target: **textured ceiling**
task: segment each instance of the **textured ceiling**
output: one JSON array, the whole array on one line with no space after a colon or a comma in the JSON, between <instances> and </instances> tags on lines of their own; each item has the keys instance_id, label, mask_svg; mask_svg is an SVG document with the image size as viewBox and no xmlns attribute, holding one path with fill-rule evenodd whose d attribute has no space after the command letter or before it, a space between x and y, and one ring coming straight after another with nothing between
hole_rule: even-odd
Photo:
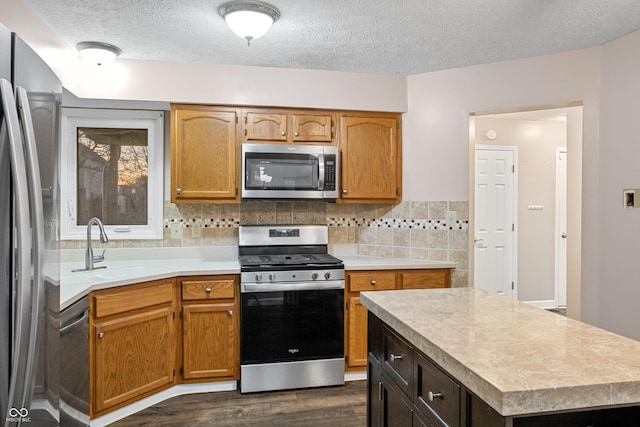
<instances>
[{"instance_id":1,"label":"textured ceiling","mask_svg":"<svg viewBox=\"0 0 640 427\"><path fill-rule=\"evenodd\" d=\"M601 45L640 28L640 0L269 0L282 14L266 36L252 42L251 46L231 32L217 12L224 0L27 0L34 10L64 39L72 46L81 41L92 40L114 44L122 49L121 57L131 59L313 69L407 75L570 50Z\"/></svg>"}]
</instances>

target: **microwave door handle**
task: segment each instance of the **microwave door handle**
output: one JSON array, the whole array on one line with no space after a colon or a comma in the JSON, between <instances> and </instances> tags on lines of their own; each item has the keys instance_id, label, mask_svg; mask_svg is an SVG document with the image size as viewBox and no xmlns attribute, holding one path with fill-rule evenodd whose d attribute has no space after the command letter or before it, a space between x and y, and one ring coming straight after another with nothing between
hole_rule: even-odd
<instances>
[{"instance_id":1,"label":"microwave door handle","mask_svg":"<svg viewBox=\"0 0 640 427\"><path fill-rule=\"evenodd\" d=\"M318 190L321 190L320 191L324 190L325 180L325 161L324 154L320 154L318 155L319 167L319 171Z\"/></svg>"}]
</instances>

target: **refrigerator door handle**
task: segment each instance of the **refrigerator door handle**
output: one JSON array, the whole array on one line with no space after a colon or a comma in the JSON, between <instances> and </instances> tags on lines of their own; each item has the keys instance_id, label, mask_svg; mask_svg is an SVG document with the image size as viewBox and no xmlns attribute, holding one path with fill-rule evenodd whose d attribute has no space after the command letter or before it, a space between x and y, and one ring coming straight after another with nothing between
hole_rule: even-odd
<instances>
[{"instance_id":1,"label":"refrigerator door handle","mask_svg":"<svg viewBox=\"0 0 640 427\"><path fill-rule=\"evenodd\" d=\"M36 357L42 335L41 317L43 316L44 288L44 216L42 196L42 189L35 134L27 92L25 88L16 85L16 98L20 122L22 130L25 153L27 179L29 190L32 242L32 275L33 279L31 285L31 320L27 358L27 372L24 378L30 378L28 393L30 398L35 383Z\"/></svg>"},{"instance_id":2,"label":"refrigerator door handle","mask_svg":"<svg viewBox=\"0 0 640 427\"><path fill-rule=\"evenodd\" d=\"M29 191L27 182L24 150L15 100L11 84L6 79L0 79L0 98L4 120L2 124L3 130L8 136L10 149L10 159L12 167L14 210L16 233L15 241L17 247L14 277L16 281L16 288L13 293L14 301L13 331L12 368L9 384L9 408L13 407L19 409L30 406L30 399L29 386L32 382L31 378L26 376L32 371L26 367L28 359L31 299L31 247L30 210L28 196Z\"/></svg>"}]
</instances>

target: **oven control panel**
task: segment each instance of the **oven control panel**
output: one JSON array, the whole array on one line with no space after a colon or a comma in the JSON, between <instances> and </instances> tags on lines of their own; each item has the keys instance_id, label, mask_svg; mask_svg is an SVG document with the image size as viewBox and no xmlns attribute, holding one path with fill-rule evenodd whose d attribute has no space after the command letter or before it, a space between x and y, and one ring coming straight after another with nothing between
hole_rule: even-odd
<instances>
[{"instance_id":1,"label":"oven control panel","mask_svg":"<svg viewBox=\"0 0 640 427\"><path fill-rule=\"evenodd\" d=\"M278 283L312 282L339 281L344 280L344 270L340 269L333 269L329 270L293 270L285 271L241 272L241 283Z\"/></svg>"}]
</instances>

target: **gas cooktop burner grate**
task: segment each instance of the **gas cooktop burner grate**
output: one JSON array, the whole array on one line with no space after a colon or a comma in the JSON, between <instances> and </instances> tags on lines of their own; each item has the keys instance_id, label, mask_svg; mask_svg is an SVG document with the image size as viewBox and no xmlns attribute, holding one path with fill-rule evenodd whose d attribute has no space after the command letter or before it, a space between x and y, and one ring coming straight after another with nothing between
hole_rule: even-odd
<instances>
[{"instance_id":1,"label":"gas cooktop burner grate","mask_svg":"<svg viewBox=\"0 0 640 427\"><path fill-rule=\"evenodd\" d=\"M273 255L244 255L240 256L240 261L242 266L264 266L287 265L327 264L340 264L342 261L328 254L297 254Z\"/></svg>"}]
</instances>

